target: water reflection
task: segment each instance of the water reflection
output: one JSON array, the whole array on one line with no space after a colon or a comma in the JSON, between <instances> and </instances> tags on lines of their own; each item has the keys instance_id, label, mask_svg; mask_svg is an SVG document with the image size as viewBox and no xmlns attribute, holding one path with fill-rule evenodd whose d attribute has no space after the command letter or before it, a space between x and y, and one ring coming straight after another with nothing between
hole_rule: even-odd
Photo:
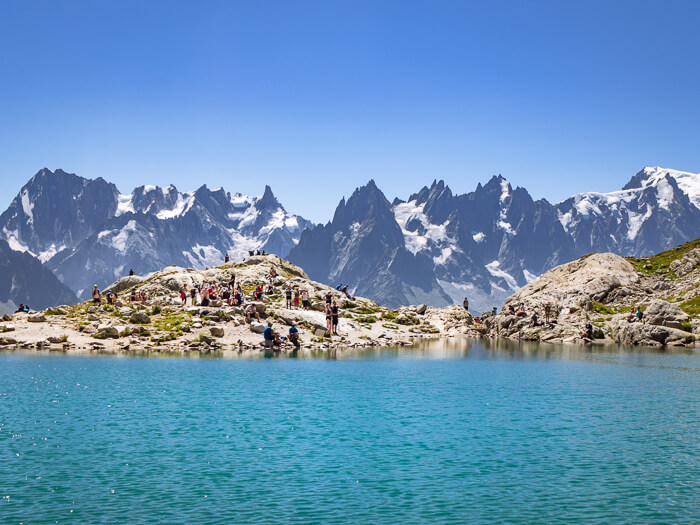
<instances>
[{"instance_id":1,"label":"water reflection","mask_svg":"<svg viewBox=\"0 0 700 525\"><path fill-rule=\"evenodd\" d=\"M540 343L533 341L518 341L499 339L437 338L420 340L414 346L331 349L306 349L283 351L274 351L270 349L257 349L214 351L204 353L196 351L186 352L161 350L157 352L129 351L96 351L86 354L51 350L0 350L0 355L49 355L64 354L68 356L96 356L152 358L205 359L280 359L369 360L483 360L591 361L639 366L645 366L659 357L671 355L679 357L686 356L689 369L697 370L697 358L700 354L697 349L679 348L634 347L614 344L604 345L587 345Z\"/></svg>"}]
</instances>

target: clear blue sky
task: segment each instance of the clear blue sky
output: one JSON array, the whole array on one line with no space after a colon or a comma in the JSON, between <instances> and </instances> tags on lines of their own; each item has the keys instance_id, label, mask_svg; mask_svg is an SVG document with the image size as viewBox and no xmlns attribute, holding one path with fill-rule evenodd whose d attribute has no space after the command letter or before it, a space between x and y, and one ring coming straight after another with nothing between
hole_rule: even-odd
<instances>
[{"instance_id":1,"label":"clear blue sky","mask_svg":"<svg viewBox=\"0 0 700 525\"><path fill-rule=\"evenodd\" d=\"M183 191L202 185L260 195L268 182L287 209L316 221L328 221L340 198L373 177L389 198L407 196L435 178L444 179L456 192L465 193L497 173L553 203L577 191L615 191L646 164L700 172L700 2L692 1L404 1L127 1L103 2L4 0L0 6L0 203L3 210L27 179L42 167L59 168L91 178L101 176L128 193L136 184L174 184Z\"/></svg>"}]
</instances>

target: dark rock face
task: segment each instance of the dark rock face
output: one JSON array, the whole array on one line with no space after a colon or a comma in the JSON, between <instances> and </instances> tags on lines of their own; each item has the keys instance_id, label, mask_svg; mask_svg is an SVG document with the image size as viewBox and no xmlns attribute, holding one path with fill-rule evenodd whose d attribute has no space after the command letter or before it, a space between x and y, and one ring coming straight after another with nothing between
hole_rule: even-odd
<instances>
[{"instance_id":1,"label":"dark rock face","mask_svg":"<svg viewBox=\"0 0 700 525\"><path fill-rule=\"evenodd\" d=\"M263 250L285 256L297 242L302 231L311 225L309 221L286 212L267 186L261 198L229 193L222 189L209 190L205 185L192 192L181 193L174 187L140 186L129 195L121 195L115 186L101 179L89 180L57 170L53 172L44 168L31 179L0 218L0 238L7 240L12 248L36 255L65 283L83 298L87 298L93 283L103 288L133 269L142 276L173 264L189 267L200 268L222 263L227 252L232 260L240 260L251 250Z\"/></svg>"},{"instance_id":2,"label":"dark rock face","mask_svg":"<svg viewBox=\"0 0 700 525\"><path fill-rule=\"evenodd\" d=\"M376 186L373 180L366 185L357 189L347 202L343 199L338 206L331 223L304 232L297 246L290 253L290 261L304 268L311 278L334 285L348 283L356 295L381 299L383 304L394 307L404 304L426 302L437 304L449 304L449 299L439 286L432 272L432 263L426 255L416 255L407 250L402 232L394 217L391 204Z\"/></svg>"},{"instance_id":3,"label":"dark rock face","mask_svg":"<svg viewBox=\"0 0 700 525\"><path fill-rule=\"evenodd\" d=\"M475 311L480 312L500 304L512 293L549 269L588 253L608 251L623 255L647 255L664 250L700 236L700 209L695 205L700 199L692 190L700 187L700 176L656 168L647 168L634 176L622 191L606 194L579 194L554 206L545 200L534 201L524 188L513 189L502 176L494 177L471 193L455 196L443 181L435 181L404 202L397 199L390 205L372 182L355 192L347 204L342 200L332 222L305 232L298 245L289 254L290 259L308 270L313 278L332 284L348 282L358 295L364 294L388 306L403 304L418 296L396 291L417 288L423 291L422 301L439 307L451 303L460 304L466 295Z\"/></svg>"},{"instance_id":4,"label":"dark rock face","mask_svg":"<svg viewBox=\"0 0 700 525\"><path fill-rule=\"evenodd\" d=\"M42 265L40 261L28 254L12 250L5 241L0 240L0 302L4 305L0 310L0 314L13 312L20 303L27 304L33 309L37 310L63 304L74 304L78 302L76 295L55 277L51 271Z\"/></svg>"}]
</instances>

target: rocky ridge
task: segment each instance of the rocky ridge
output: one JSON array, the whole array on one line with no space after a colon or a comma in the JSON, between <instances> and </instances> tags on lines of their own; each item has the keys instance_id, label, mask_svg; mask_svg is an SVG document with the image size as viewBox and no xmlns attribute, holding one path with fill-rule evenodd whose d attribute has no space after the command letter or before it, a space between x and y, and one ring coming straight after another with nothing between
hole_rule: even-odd
<instances>
[{"instance_id":1,"label":"rocky ridge","mask_svg":"<svg viewBox=\"0 0 700 525\"><path fill-rule=\"evenodd\" d=\"M508 298L501 312L485 319L484 324L488 335L514 339L559 342L580 342L584 325L590 321L594 327L595 339L631 345L670 346L695 346L700 338L700 238L655 256L625 258L609 253L591 254L552 269ZM531 326L530 321L533 312L543 321L547 302L557 323ZM526 316L509 315L509 306L516 311L524 306ZM641 323L632 317L638 306L644 313Z\"/></svg>"}]
</instances>

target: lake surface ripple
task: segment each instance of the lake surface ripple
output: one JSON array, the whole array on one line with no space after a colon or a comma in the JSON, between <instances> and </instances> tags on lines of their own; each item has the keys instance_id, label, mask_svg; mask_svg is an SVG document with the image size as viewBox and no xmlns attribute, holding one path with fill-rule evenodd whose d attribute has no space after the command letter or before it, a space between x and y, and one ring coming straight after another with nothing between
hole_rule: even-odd
<instances>
[{"instance_id":1,"label":"lake surface ripple","mask_svg":"<svg viewBox=\"0 0 700 525\"><path fill-rule=\"evenodd\" d=\"M698 456L700 439L700 354L692 351L657 351L526 344L486 341L442 341L417 349L348 352L343 359L150 359L127 357L85 357L9 352L0 355L0 523L321 523L699 523Z\"/></svg>"}]
</instances>

